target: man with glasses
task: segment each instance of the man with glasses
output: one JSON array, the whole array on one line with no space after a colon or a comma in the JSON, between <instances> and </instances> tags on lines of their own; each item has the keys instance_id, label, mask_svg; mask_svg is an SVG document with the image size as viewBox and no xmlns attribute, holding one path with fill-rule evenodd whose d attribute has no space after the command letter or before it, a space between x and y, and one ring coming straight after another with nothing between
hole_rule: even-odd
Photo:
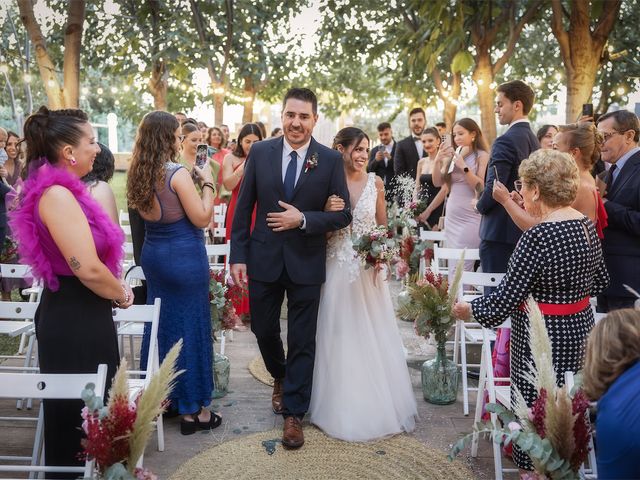
<instances>
[{"instance_id":1,"label":"man with glasses","mask_svg":"<svg viewBox=\"0 0 640 480\"><path fill-rule=\"evenodd\" d=\"M636 115L626 110L621 110L604 114L598 121L598 128L604 139L601 151L602 160L611 166L605 176L606 186L603 196L604 205L608 215L608 227L604 230L603 249L604 257L610 276L611 282L609 287L598 299L598 311L605 312L622 308L633 307L636 297L623 286L627 285L636 291L640 291L640 151L638 144L640 133L640 123Z\"/></svg>"}]
</instances>

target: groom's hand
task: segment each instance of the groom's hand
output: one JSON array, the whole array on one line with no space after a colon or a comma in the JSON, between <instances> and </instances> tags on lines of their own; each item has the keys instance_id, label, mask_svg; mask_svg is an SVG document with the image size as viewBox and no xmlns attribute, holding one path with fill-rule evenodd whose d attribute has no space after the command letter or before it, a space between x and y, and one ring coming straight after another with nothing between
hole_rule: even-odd
<instances>
[{"instance_id":1,"label":"groom's hand","mask_svg":"<svg viewBox=\"0 0 640 480\"><path fill-rule=\"evenodd\" d=\"M244 289L248 288L247 287L247 268L246 264L231 264L231 273L234 284L240 286Z\"/></svg>"},{"instance_id":2,"label":"groom's hand","mask_svg":"<svg viewBox=\"0 0 640 480\"><path fill-rule=\"evenodd\" d=\"M291 229L295 229L300 228L303 220L303 214L295 207L282 201L278 201L279 205L284 208L284 212L273 212L267 214L267 225L275 232L285 231Z\"/></svg>"}]
</instances>

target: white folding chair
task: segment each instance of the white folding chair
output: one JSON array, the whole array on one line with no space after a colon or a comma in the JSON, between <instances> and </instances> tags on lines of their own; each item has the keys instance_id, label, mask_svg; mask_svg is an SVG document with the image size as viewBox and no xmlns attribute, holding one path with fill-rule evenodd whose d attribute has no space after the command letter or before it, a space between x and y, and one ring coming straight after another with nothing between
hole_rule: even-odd
<instances>
[{"instance_id":1,"label":"white folding chair","mask_svg":"<svg viewBox=\"0 0 640 480\"><path fill-rule=\"evenodd\" d=\"M211 226L212 236L215 238L226 238L226 230L225 226L227 210L227 205L224 203L214 206L213 221L212 219Z\"/></svg>"},{"instance_id":2,"label":"white folding chair","mask_svg":"<svg viewBox=\"0 0 640 480\"><path fill-rule=\"evenodd\" d=\"M490 403L499 403L509 409L511 408L510 393L510 377L495 377L492 364L492 359L490 343L490 338L491 330L482 327L482 346L481 355L480 374L474 422L474 425L481 421L484 396L483 391L487 390ZM494 462L495 480L503 480L503 473L512 473L519 471L516 469L505 469L502 465L502 459L501 444L492 441ZM479 435L475 433L472 438L471 453L472 457L477 457ZM493 413L490 414L491 421L495 427L497 420L497 415ZM497 385L496 382L504 382L508 385Z\"/></svg>"},{"instance_id":3,"label":"white folding chair","mask_svg":"<svg viewBox=\"0 0 640 480\"><path fill-rule=\"evenodd\" d=\"M0 301L0 335L6 335L10 337L27 336L28 340L26 351L21 355L19 351L17 355L1 355L0 358L19 360L23 361L22 371L27 372L37 369L37 352L34 320L35 314L39 304L35 302L8 302ZM27 400L27 408L31 410L32 404L32 398L25 397L17 400L16 408L20 410L23 406L23 399ZM0 370L5 370L9 367L0 366Z\"/></svg>"},{"instance_id":4,"label":"white folding chair","mask_svg":"<svg viewBox=\"0 0 640 480\"><path fill-rule=\"evenodd\" d=\"M0 264L0 277L25 280L31 280L32 284L31 287L22 290L22 295L29 295L29 302L39 302L42 291L42 286L40 282L32 279L30 266L21 264ZM23 354L27 341L28 334L22 334L18 351L19 355Z\"/></svg>"},{"instance_id":5,"label":"white folding chair","mask_svg":"<svg viewBox=\"0 0 640 480\"><path fill-rule=\"evenodd\" d=\"M420 231L419 237L421 241L428 240L432 241L441 247L445 239L445 231L434 231L426 230L421 228ZM426 261L424 257L421 256L419 264L419 273L420 277L424 276L426 268Z\"/></svg>"},{"instance_id":6,"label":"white folding chair","mask_svg":"<svg viewBox=\"0 0 640 480\"><path fill-rule=\"evenodd\" d=\"M225 272L229 272L229 264L230 246L230 242L223 244L215 244L205 245L206 251L207 256L209 259L210 268L215 271L224 270ZM224 257L224 261L220 262L220 257Z\"/></svg>"},{"instance_id":7,"label":"white folding chair","mask_svg":"<svg viewBox=\"0 0 640 480\"><path fill-rule=\"evenodd\" d=\"M88 383L94 383L96 396L104 397L107 372L107 365L100 364L96 373L72 374L11 373L0 372L0 398L22 398L26 397L44 399L80 399L82 391ZM1 417L0 420L7 421L21 421L36 422L36 433L31 456L0 456L0 461L18 463L0 463L0 472L30 472L30 478L34 478L34 473L73 472L83 474L83 478L93 478L93 461L86 461L84 466L40 466L43 449L43 409L40 405L39 417L35 418ZM20 464L21 462L30 464Z\"/></svg>"},{"instance_id":8,"label":"white folding chair","mask_svg":"<svg viewBox=\"0 0 640 480\"><path fill-rule=\"evenodd\" d=\"M126 212L122 209L120 209L119 212L119 225L121 226L128 225L130 224L130 220L128 212Z\"/></svg>"},{"instance_id":9,"label":"white folding chair","mask_svg":"<svg viewBox=\"0 0 640 480\"><path fill-rule=\"evenodd\" d=\"M595 452L594 436L592 431L589 442L589 452L586 463L581 466L580 470L581 478L588 480L596 480L598 475L597 468L597 464ZM571 370L564 373L565 386L570 393L575 384L574 374Z\"/></svg>"},{"instance_id":10,"label":"white folding chair","mask_svg":"<svg viewBox=\"0 0 640 480\"><path fill-rule=\"evenodd\" d=\"M133 400L149 383L153 375L159 368L159 357L157 337L161 303L161 298L155 298L153 305L133 305L126 309L113 309L113 320L118 323L118 335L144 335L144 324L150 324L151 328L147 358L146 370L135 369L135 361L132 357L131 363L132 369L127 371L128 376L130 400ZM156 420L158 443L158 451L164 451L164 435L162 414Z\"/></svg>"},{"instance_id":11,"label":"white folding chair","mask_svg":"<svg viewBox=\"0 0 640 480\"><path fill-rule=\"evenodd\" d=\"M432 263L432 270L436 273L447 276L449 272L448 267L451 265L455 265L460 259L464 251L464 256L465 262L480 260L479 249L474 249L466 248L462 249L452 248L442 248L435 244L434 245L434 257Z\"/></svg>"},{"instance_id":12,"label":"white folding chair","mask_svg":"<svg viewBox=\"0 0 640 480\"><path fill-rule=\"evenodd\" d=\"M120 326L118 330L119 348L122 356L124 353L124 345L125 337L128 337L129 351L132 365L134 365L137 357L135 355L135 343L134 338L143 336L144 330L144 324L140 323L129 323ZM125 282L132 287L141 285L141 281L145 280L145 276L142 267L134 265L129 268L125 275Z\"/></svg>"},{"instance_id":13,"label":"white folding chair","mask_svg":"<svg viewBox=\"0 0 640 480\"><path fill-rule=\"evenodd\" d=\"M461 366L461 371L463 391L463 412L465 416L469 414L469 392L478 390L477 388L468 386L468 380L467 376L469 367L479 368L481 364L467 363L467 345L481 345L483 333L481 325L473 322L465 322L457 319L454 336L454 362ZM465 285L482 289L485 287L496 287L500 282L504 276L504 274L473 272L463 272L461 281L461 290L457 296L465 301L469 301L480 296L475 294L465 295L462 289ZM489 330L488 333L490 341L495 341L496 336L494 330Z\"/></svg>"}]
</instances>

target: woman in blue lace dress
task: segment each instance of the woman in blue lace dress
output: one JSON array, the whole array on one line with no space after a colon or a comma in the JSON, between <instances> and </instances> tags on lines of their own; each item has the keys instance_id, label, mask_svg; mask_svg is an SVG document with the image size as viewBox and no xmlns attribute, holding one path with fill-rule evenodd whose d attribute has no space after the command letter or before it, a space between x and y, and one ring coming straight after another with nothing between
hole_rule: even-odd
<instances>
[{"instance_id":1,"label":"woman in blue lace dress","mask_svg":"<svg viewBox=\"0 0 640 480\"><path fill-rule=\"evenodd\" d=\"M139 211L145 222L146 234L141 256L141 263L147 282L147 303L152 304L156 297L161 298L161 311L158 332L159 357L161 361L172 346L181 338L184 342L177 366L177 370L186 370L179 378L170 398L173 407L182 415L181 434L188 435L197 431L215 428L221 424L221 417L205 408L209 405L213 388L212 361L212 343L208 294L209 270L202 229L207 226L211 218L215 194L214 180L209 165L200 168L194 165L193 170L202 187L202 199L198 194L189 171L175 161L182 138L178 122L173 115L159 110L146 115L139 126L127 182L127 198L130 207ZM143 359L149 343L149 331L145 331L143 343Z\"/></svg>"}]
</instances>

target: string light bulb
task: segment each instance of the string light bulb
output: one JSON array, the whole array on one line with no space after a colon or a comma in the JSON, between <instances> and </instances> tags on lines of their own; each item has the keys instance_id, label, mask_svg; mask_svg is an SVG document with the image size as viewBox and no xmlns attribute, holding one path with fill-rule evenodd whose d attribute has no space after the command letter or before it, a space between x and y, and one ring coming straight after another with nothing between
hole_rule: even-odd
<instances>
[{"instance_id":1,"label":"string light bulb","mask_svg":"<svg viewBox=\"0 0 640 480\"><path fill-rule=\"evenodd\" d=\"M110 90L112 94L116 94L118 91L117 87L113 86Z\"/></svg>"},{"instance_id":2,"label":"string light bulb","mask_svg":"<svg viewBox=\"0 0 640 480\"><path fill-rule=\"evenodd\" d=\"M125 85L123 88L124 93L125 92L129 92L130 91L130 87L129 85Z\"/></svg>"},{"instance_id":3,"label":"string light bulb","mask_svg":"<svg viewBox=\"0 0 640 480\"><path fill-rule=\"evenodd\" d=\"M32 79L32 75L28 73L25 73L23 77L25 83L31 83Z\"/></svg>"},{"instance_id":4,"label":"string light bulb","mask_svg":"<svg viewBox=\"0 0 640 480\"><path fill-rule=\"evenodd\" d=\"M0 73L6 74L7 73L8 73L9 68L7 64L0 64Z\"/></svg>"},{"instance_id":5,"label":"string light bulb","mask_svg":"<svg viewBox=\"0 0 640 480\"><path fill-rule=\"evenodd\" d=\"M50 78L47 82L48 87L52 88L55 87L55 80L54 82L53 78Z\"/></svg>"},{"instance_id":6,"label":"string light bulb","mask_svg":"<svg viewBox=\"0 0 640 480\"><path fill-rule=\"evenodd\" d=\"M96 91L98 95L102 95L104 92L103 88L99 87Z\"/></svg>"},{"instance_id":7,"label":"string light bulb","mask_svg":"<svg viewBox=\"0 0 640 480\"><path fill-rule=\"evenodd\" d=\"M624 95L625 91L625 88L622 86L621 86L617 88L616 93L619 95Z\"/></svg>"}]
</instances>

